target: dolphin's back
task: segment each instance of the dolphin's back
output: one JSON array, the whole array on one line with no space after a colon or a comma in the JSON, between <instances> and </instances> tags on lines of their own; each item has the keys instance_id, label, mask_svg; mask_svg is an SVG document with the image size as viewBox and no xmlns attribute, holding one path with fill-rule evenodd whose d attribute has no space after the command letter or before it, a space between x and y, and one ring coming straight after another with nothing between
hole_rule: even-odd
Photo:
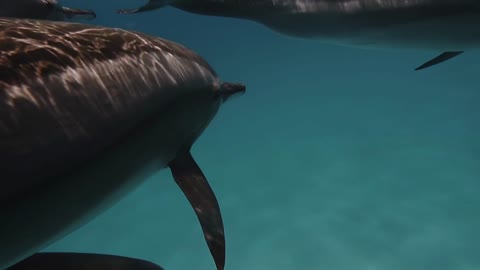
<instances>
[{"instance_id":1,"label":"dolphin's back","mask_svg":"<svg viewBox=\"0 0 480 270\"><path fill-rule=\"evenodd\" d=\"M131 128L153 112L161 110L175 98L192 91L209 87L217 83L216 74L204 60L193 52L177 44L165 40L123 30L71 23L15 19L0 19L0 170L2 174L0 182L0 200L24 189L33 187L35 183L66 171L121 140Z\"/></svg>"}]
</instances>

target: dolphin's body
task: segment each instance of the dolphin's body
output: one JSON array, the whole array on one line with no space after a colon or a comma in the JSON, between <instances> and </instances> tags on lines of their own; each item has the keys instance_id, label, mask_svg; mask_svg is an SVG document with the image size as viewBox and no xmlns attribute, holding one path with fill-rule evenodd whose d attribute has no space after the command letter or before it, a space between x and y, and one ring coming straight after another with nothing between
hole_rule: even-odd
<instances>
[{"instance_id":1,"label":"dolphin's body","mask_svg":"<svg viewBox=\"0 0 480 270\"><path fill-rule=\"evenodd\" d=\"M373 48L420 49L439 50L445 53L417 69L421 69L442 62L455 56L467 49L480 47L480 1L476 0L240 0L150 0L146 5L136 9L120 10L120 13L136 13L155 9L169 5L189 12L207 15L241 18L259 22L280 33L301 38L318 39L335 44Z\"/></svg>"},{"instance_id":2,"label":"dolphin's body","mask_svg":"<svg viewBox=\"0 0 480 270\"><path fill-rule=\"evenodd\" d=\"M31 19L39 19L60 21L74 18L80 16L86 19L93 19L96 17L96 13L92 10L68 8L59 4L57 0L0 0L0 17L20 18Z\"/></svg>"},{"instance_id":3,"label":"dolphin's body","mask_svg":"<svg viewBox=\"0 0 480 270\"><path fill-rule=\"evenodd\" d=\"M245 85L220 82L214 71L204 59L182 46L166 40L123 30L75 23L3 18L0 22L0 186L0 269L10 266L35 253L41 248L85 223L138 185L149 175L169 166L176 181L192 205L200 221L207 242L219 270L223 269L225 252L223 224L218 203L203 174L190 154L190 148L216 114L222 102L235 93L243 93Z\"/></svg>"}]
</instances>

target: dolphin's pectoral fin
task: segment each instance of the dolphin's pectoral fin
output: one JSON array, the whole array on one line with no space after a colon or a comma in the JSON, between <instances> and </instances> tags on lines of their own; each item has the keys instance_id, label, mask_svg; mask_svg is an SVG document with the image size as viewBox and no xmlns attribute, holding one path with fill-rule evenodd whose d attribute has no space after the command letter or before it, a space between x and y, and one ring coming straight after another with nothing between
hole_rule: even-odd
<instances>
[{"instance_id":1,"label":"dolphin's pectoral fin","mask_svg":"<svg viewBox=\"0 0 480 270\"><path fill-rule=\"evenodd\" d=\"M444 52L436 57L426 62L420 66L415 69L416 71L420 70L439 64L457 56L463 53L463 51L453 51L449 52Z\"/></svg>"},{"instance_id":2,"label":"dolphin's pectoral fin","mask_svg":"<svg viewBox=\"0 0 480 270\"><path fill-rule=\"evenodd\" d=\"M223 270L225 262L225 240L223 223L220 208L214 193L208 183L203 173L189 152L178 156L168 165L176 182L186 196L194 210L200 222L205 238L218 270Z\"/></svg>"},{"instance_id":3,"label":"dolphin's pectoral fin","mask_svg":"<svg viewBox=\"0 0 480 270\"><path fill-rule=\"evenodd\" d=\"M110 255L88 253L50 252L43 252L35 254L8 268L5 270L88 270L163 270L163 268L155 264L148 261L126 257Z\"/></svg>"},{"instance_id":4,"label":"dolphin's pectoral fin","mask_svg":"<svg viewBox=\"0 0 480 270\"><path fill-rule=\"evenodd\" d=\"M77 16L84 16L86 20L87 19L92 20L96 18L96 14L94 11L90 10L78 9L74 9L66 7L61 7L60 9L64 16L70 19Z\"/></svg>"},{"instance_id":5,"label":"dolphin's pectoral fin","mask_svg":"<svg viewBox=\"0 0 480 270\"><path fill-rule=\"evenodd\" d=\"M117 10L118 15L119 14L131 14L144 12L153 10L161 8L173 2L175 0L149 0L149 2L143 6L139 7L140 8L128 9L123 9Z\"/></svg>"}]
</instances>

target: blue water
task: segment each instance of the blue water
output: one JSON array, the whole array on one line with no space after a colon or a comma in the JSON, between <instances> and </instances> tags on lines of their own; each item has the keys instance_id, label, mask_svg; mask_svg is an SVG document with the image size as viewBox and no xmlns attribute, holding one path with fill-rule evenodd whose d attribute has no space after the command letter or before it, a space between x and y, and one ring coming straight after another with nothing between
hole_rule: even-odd
<instances>
[{"instance_id":1,"label":"blue water","mask_svg":"<svg viewBox=\"0 0 480 270\"><path fill-rule=\"evenodd\" d=\"M480 52L470 51L448 62L420 72L412 70L438 52L378 51L341 47L281 36L256 23L234 19L200 16L169 8L149 13L127 16L115 15L116 8L134 7L144 2L135 0L109 1L110 2L69 0L67 5L95 9L98 14L97 24L126 28L166 38L182 44L198 52L215 68L223 80L244 82L248 93L225 104L215 119L193 148L193 153L216 193L223 212L227 242L227 270L315 270L319 269L338 270L467 270L480 269L480 218L478 214L480 209L480 89L479 82ZM167 170L153 176L114 207L87 225L46 249L50 251L96 252L129 256L150 260L172 270L215 269L195 214Z\"/></svg>"}]
</instances>

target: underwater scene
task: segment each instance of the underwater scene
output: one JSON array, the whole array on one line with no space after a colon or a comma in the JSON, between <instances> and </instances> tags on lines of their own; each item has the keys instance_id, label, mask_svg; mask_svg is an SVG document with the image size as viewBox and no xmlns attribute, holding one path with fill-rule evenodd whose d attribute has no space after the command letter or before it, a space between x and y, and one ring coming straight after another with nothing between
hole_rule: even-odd
<instances>
[{"instance_id":1,"label":"underwater scene","mask_svg":"<svg viewBox=\"0 0 480 270\"><path fill-rule=\"evenodd\" d=\"M355 46L285 34L257 21L231 16L212 16L181 9L161 0L158 9L132 14L119 14L118 10L138 7L149 2L140 0L96 1L64 0L62 5L96 11L95 19L68 19L78 23L134 31L178 43L199 55L214 69L221 81L243 84L242 95L222 96L224 103L191 147L191 153L211 187L220 207L225 239L225 270L321 270L473 270L480 269L480 195L480 117L479 50L470 45L463 54L446 47L452 59L421 70L414 69L443 52L435 47L397 49ZM147 173L134 174L135 182L115 203L94 215L90 220L28 252L68 252L110 254L146 260L169 270L224 269L217 261L221 252L206 245L212 234L220 240L218 217L214 226L201 218L209 209L203 197L185 194L174 180L175 169L146 168ZM136 147L153 149L162 137L155 136L114 158L142 161ZM136 69L132 68L121 77L108 77L115 81L133 80ZM10 266L18 256L0 256L0 268ZM123 174L121 163L110 163L104 170ZM10 75L0 59L0 82ZM211 79L203 73L186 83ZM14 225L0 235L16 235ZM205 97L200 96L187 102L186 108ZM103 270L132 270L144 268L111 268ZM36 218L56 219L55 211L50 215ZM53 201L51 207L62 205L63 200ZM10 47L0 42L0 51ZM125 44L122 53L128 56L128 49ZM165 117L169 118L176 111L172 109ZM93 83L82 86L93 90ZM130 124L122 119L117 125ZM30 233L43 229L37 226ZM19 267L12 270L35 269ZM478 28L480 20L470 30ZM340 28L325 31L345 31ZM58 269L45 267L38 270ZM302 1L307 3L326 1Z\"/></svg>"}]
</instances>

